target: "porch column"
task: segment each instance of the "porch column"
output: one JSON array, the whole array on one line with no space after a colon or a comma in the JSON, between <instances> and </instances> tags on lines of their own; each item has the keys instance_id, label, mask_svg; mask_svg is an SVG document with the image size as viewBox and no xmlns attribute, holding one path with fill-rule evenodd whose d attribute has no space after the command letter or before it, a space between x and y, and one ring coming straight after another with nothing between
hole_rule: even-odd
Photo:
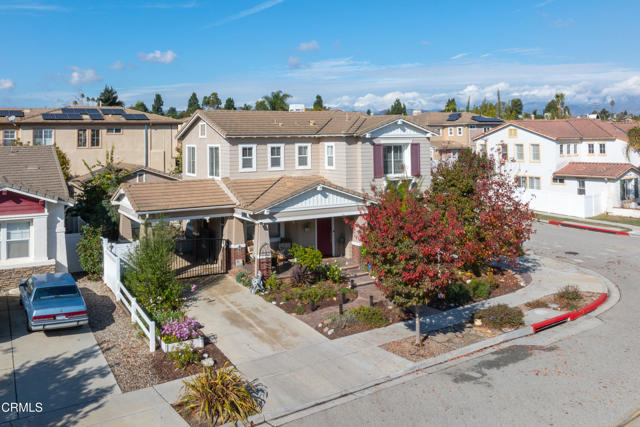
<instances>
[{"instance_id":1,"label":"porch column","mask_svg":"<svg viewBox=\"0 0 640 427\"><path fill-rule=\"evenodd\" d=\"M230 268L237 266L244 265L246 257L246 245L244 231L244 225L242 221L235 217L229 217L225 222L223 229L223 238L229 241L230 252L229 255Z\"/></svg>"},{"instance_id":2,"label":"porch column","mask_svg":"<svg viewBox=\"0 0 640 427\"><path fill-rule=\"evenodd\" d=\"M257 275L258 271L261 271L264 278L268 278L271 274L271 251L268 224L264 223L255 223L254 240L254 252L255 256L254 269L254 275Z\"/></svg>"},{"instance_id":3,"label":"porch column","mask_svg":"<svg viewBox=\"0 0 640 427\"><path fill-rule=\"evenodd\" d=\"M362 244L360 238L360 234L358 227L366 224L364 219L360 214L356 219L353 229L351 244L351 252L350 257L353 262L357 264L361 264L361 248ZM344 254L348 257L348 253Z\"/></svg>"}]
</instances>

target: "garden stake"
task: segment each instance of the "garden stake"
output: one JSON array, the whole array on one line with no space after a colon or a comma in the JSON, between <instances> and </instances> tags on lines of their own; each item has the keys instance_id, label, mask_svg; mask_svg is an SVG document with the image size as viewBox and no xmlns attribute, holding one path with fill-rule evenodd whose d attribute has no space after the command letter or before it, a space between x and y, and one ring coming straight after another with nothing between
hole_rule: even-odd
<instances>
[{"instance_id":1,"label":"garden stake","mask_svg":"<svg viewBox=\"0 0 640 427\"><path fill-rule=\"evenodd\" d=\"M373 295L370 295L369 298L369 302L371 307L374 307Z\"/></svg>"},{"instance_id":2,"label":"garden stake","mask_svg":"<svg viewBox=\"0 0 640 427\"><path fill-rule=\"evenodd\" d=\"M341 302L339 305L339 315L343 315L343 305Z\"/></svg>"},{"instance_id":3,"label":"garden stake","mask_svg":"<svg viewBox=\"0 0 640 427\"><path fill-rule=\"evenodd\" d=\"M354 279L350 279L350 289L355 289L355 284Z\"/></svg>"},{"instance_id":4,"label":"garden stake","mask_svg":"<svg viewBox=\"0 0 640 427\"><path fill-rule=\"evenodd\" d=\"M342 304L346 303L346 295L345 293L341 293L341 298Z\"/></svg>"}]
</instances>

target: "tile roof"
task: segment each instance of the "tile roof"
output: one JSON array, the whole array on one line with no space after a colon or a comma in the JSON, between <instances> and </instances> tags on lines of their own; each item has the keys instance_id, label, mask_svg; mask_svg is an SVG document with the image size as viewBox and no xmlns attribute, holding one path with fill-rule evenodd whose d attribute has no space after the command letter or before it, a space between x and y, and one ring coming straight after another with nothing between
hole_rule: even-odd
<instances>
[{"instance_id":1,"label":"tile roof","mask_svg":"<svg viewBox=\"0 0 640 427\"><path fill-rule=\"evenodd\" d=\"M450 112L425 112L412 117L426 126L441 125L479 124L490 126L503 123L503 119L497 122L488 122L475 120L473 117L481 116L482 117L487 117L476 113L468 112L459 112L455 113L461 116L456 120L451 121L447 120L452 113Z\"/></svg>"},{"instance_id":2,"label":"tile roof","mask_svg":"<svg viewBox=\"0 0 640 427\"><path fill-rule=\"evenodd\" d=\"M514 125L529 130L547 137L554 140L570 139L591 140L617 139L628 142L627 131L639 124L633 123L623 123L604 121L593 119L582 119L534 120L514 120L508 122L474 138L477 139L510 125Z\"/></svg>"},{"instance_id":3,"label":"tile roof","mask_svg":"<svg viewBox=\"0 0 640 427\"><path fill-rule=\"evenodd\" d=\"M39 196L67 202L72 202L67 185L65 182L54 146L0 146L0 186L7 186Z\"/></svg>"},{"instance_id":4,"label":"tile roof","mask_svg":"<svg viewBox=\"0 0 640 427\"><path fill-rule=\"evenodd\" d=\"M219 183L211 179L158 182L150 183L123 183L120 188L125 194L135 211L139 213L151 211L167 211L183 209L192 209L212 207L235 206L235 203Z\"/></svg>"},{"instance_id":5,"label":"tile roof","mask_svg":"<svg viewBox=\"0 0 640 427\"><path fill-rule=\"evenodd\" d=\"M123 162L118 162L117 165L120 170L126 170L129 175L139 171L145 171L165 177L172 180L178 180L179 178L169 174L153 168L147 167L140 165ZM90 180L93 174L101 172L105 168L98 168L90 172L75 177L70 181L73 183L81 183Z\"/></svg>"},{"instance_id":6,"label":"tile roof","mask_svg":"<svg viewBox=\"0 0 640 427\"><path fill-rule=\"evenodd\" d=\"M16 117L15 122L17 125L24 124L40 124L44 123L56 125L57 124L76 124L85 123L114 125L157 124L173 124L177 125L181 123L181 120L150 113L144 113L140 111L123 107L111 107L79 106L80 105L57 108L29 108L25 109L15 108L15 109L24 111L24 117ZM104 120L91 120L88 115L83 115L83 120L46 120L42 118L42 113L62 113L61 108L96 108L100 110L106 110L110 108L116 108L124 110L126 114L145 114L150 120L127 120L120 115L101 114ZM8 122L7 117L0 117L0 123Z\"/></svg>"},{"instance_id":7,"label":"tile roof","mask_svg":"<svg viewBox=\"0 0 640 427\"><path fill-rule=\"evenodd\" d=\"M596 162L570 162L566 165L553 173L554 176L562 176L583 178L602 178L617 179L631 169L632 169L640 174L640 170L631 163L618 163Z\"/></svg>"}]
</instances>

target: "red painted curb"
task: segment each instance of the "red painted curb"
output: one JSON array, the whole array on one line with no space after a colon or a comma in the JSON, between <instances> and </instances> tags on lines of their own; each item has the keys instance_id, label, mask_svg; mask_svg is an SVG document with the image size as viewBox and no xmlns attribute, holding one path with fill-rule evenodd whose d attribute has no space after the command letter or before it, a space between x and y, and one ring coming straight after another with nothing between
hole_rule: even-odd
<instances>
[{"instance_id":1,"label":"red painted curb","mask_svg":"<svg viewBox=\"0 0 640 427\"><path fill-rule=\"evenodd\" d=\"M584 307L582 309L560 315L543 321L532 324L533 332L536 333L542 330L570 320L574 320L594 310L601 305L606 301L608 297L608 293L602 293L595 301Z\"/></svg>"},{"instance_id":2,"label":"red painted curb","mask_svg":"<svg viewBox=\"0 0 640 427\"><path fill-rule=\"evenodd\" d=\"M553 220L549 220L548 223L554 225L584 229L594 231L602 232L619 235L625 236L629 236L628 232L621 231L603 228L589 226L571 223L562 222Z\"/></svg>"}]
</instances>

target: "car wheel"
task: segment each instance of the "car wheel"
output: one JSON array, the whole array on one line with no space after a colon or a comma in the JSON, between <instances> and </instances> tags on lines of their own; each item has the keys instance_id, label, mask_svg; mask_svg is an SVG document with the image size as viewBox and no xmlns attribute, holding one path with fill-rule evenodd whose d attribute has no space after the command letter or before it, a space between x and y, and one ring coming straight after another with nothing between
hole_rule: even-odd
<instances>
[{"instance_id":1,"label":"car wheel","mask_svg":"<svg viewBox=\"0 0 640 427\"><path fill-rule=\"evenodd\" d=\"M29 323L28 319L26 319L26 328L28 333L31 333L33 331Z\"/></svg>"},{"instance_id":2,"label":"car wheel","mask_svg":"<svg viewBox=\"0 0 640 427\"><path fill-rule=\"evenodd\" d=\"M23 302L22 298L20 296L19 302L20 306L23 306L24 305Z\"/></svg>"}]
</instances>

